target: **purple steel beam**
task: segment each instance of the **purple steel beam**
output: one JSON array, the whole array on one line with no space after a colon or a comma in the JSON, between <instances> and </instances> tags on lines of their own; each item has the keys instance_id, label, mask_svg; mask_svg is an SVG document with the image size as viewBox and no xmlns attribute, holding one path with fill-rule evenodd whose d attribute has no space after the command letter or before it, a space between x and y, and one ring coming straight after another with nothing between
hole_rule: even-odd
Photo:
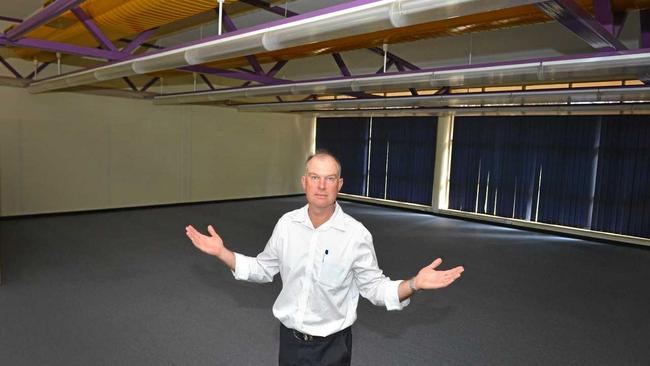
<instances>
[{"instance_id":1,"label":"purple steel beam","mask_svg":"<svg viewBox=\"0 0 650 366\"><path fill-rule=\"evenodd\" d=\"M57 17L66 11L71 9L81 4L85 0L58 0L46 7L39 12L24 21L6 33L7 38L10 40L15 40L43 24L44 24Z\"/></svg>"},{"instance_id":2,"label":"purple steel beam","mask_svg":"<svg viewBox=\"0 0 650 366\"><path fill-rule=\"evenodd\" d=\"M639 38L640 48L646 48L650 47L650 9L641 9L640 12L640 23L641 33Z\"/></svg>"},{"instance_id":3,"label":"purple steel beam","mask_svg":"<svg viewBox=\"0 0 650 366\"><path fill-rule=\"evenodd\" d=\"M239 0L245 3L282 16L290 17L299 15L299 13L292 12L284 8L270 5L270 4L260 0ZM391 59L392 61L401 63L408 68L412 70L418 70L418 67L395 55L387 51L387 57ZM377 53L378 52L383 56L384 52L381 48L376 47L372 48L369 48L369 50ZM337 64L339 63L337 60Z\"/></svg>"},{"instance_id":4,"label":"purple steel beam","mask_svg":"<svg viewBox=\"0 0 650 366\"><path fill-rule=\"evenodd\" d=\"M82 23L86 28L100 44L104 49L111 51L119 51L115 46L110 39L108 39L101 29L95 24L90 16L84 11L80 7L76 7L71 9L73 13Z\"/></svg>"},{"instance_id":5,"label":"purple steel beam","mask_svg":"<svg viewBox=\"0 0 650 366\"><path fill-rule=\"evenodd\" d=\"M270 12L271 12L284 17L290 17L300 15L287 9L282 7L274 6L264 1L258 0L241 0L239 1Z\"/></svg>"},{"instance_id":6,"label":"purple steel beam","mask_svg":"<svg viewBox=\"0 0 650 366\"><path fill-rule=\"evenodd\" d=\"M147 90L161 78L158 77L154 77L148 82L144 85L140 91L140 92L144 92Z\"/></svg>"},{"instance_id":7,"label":"purple steel beam","mask_svg":"<svg viewBox=\"0 0 650 366\"><path fill-rule=\"evenodd\" d=\"M628 14L628 12L616 12L613 14L614 18L614 37L619 38L625 22L627 18Z\"/></svg>"},{"instance_id":8,"label":"purple steel beam","mask_svg":"<svg viewBox=\"0 0 650 366\"><path fill-rule=\"evenodd\" d=\"M230 78L256 82L264 84L281 84L291 82L288 80L280 79L269 77L265 75L252 74L241 72L232 71L196 65L181 68L178 70L183 70L187 71L200 73L213 75Z\"/></svg>"},{"instance_id":9,"label":"purple steel beam","mask_svg":"<svg viewBox=\"0 0 650 366\"><path fill-rule=\"evenodd\" d=\"M26 77L27 80L31 80L39 73L44 69L51 63L49 62L45 62L37 67L37 69L31 73Z\"/></svg>"},{"instance_id":10,"label":"purple steel beam","mask_svg":"<svg viewBox=\"0 0 650 366\"><path fill-rule=\"evenodd\" d=\"M284 60L276 63L266 74L267 76L272 77L278 72L282 69L283 66L287 64L288 61ZM245 87L251 84L251 81L248 81L243 84L239 87ZM212 88L212 90L217 90L213 88Z\"/></svg>"},{"instance_id":11,"label":"purple steel beam","mask_svg":"<svg viewBox=\"0 0 650 366\"><path fill-rule=\"evenodd\" d=\"M339 53L332 53L332 55L343 76L349 77L352 75L351 74L344 61L342 57Z\"/></svg>"},{"instance_id":12,"label":"purple steel beam","mask_svg":"<svg viewBox=\"0 0 650 366\"><path fill-rule=\"evenodd\" d=\"M610 0L594 0L593 2L595 19L602 25L605 30L607 30L610 34L614 34L614 18Z\"/></svg>"},{"instance_id":13,"label":"purple steel beam","mask_svg":"<svg viewBox=\"0 0 650 366\"><path fill-rule=\"evenodd\" d=\"M293 12L289 11L284 8L270 5L270 4L260 0L241 0L239 1L271 12L285 17L285 10L287 17L297 16L300 14ZM387 51L387 57L396 62L401 63L408 68L412 70L418 70L419 68L411 63ZM381 48L375 47L373 48L368 49L383 56L384 52Z\"/></svg>"},{"instance_id":14,"label":"purple steel beam","mask_svg":"<svg viewBox=\"0 0 650 366\"><path fill-rule=\"evenodd\" d=\"M85 47L38 39L23 38L16 41L11 41L5 38L0 38L0 46L10 46L31 48L53 52L59 52L67 54L105 59L110 60L119 60L125 57L123 54L119 52L109 51L100 49Z\"/></svg>"},{"instance_id":15,"label":"purple steel beam","mask_svg":"<svg viewBox=\"0 0 650 366\"><path fill-rule=\"evenodd\" d=\"M144 42L138 45L140 46L152 49L161 50L165 48L154 44ZM129 44L134 41L135 40L133 40L126 38L120 38L119 41L122 42Z\"/></svg>"},{"instance_id":16,"label":"purple steel beam","mask_svg":"<svg viewBox=\"0 0 650 366\"><path fill-rule=\"evenodd\" d=\"M536 4L538 8L573 32L595 49L608 51L611 50L626 50L627 48L604 27L592 17L579 5L573 0L554 0Z\"/></svg>"},{"instance_id":17,"label":"purple steel beam","mask_svg":"<svg viewBox=\"0 0 650 366\"><path fill-rule=\"evenodd\" d=\"M525 59L513 61L502 61L479 64L475 64L470 66L466 64L422 69L417 71L411 71L386 73L387 75L406 74L415 74L423 72L433 72L448 71L460 69L479 69L489 67L515 65L544 62L571 60L577 60L594 58L619 55L632 55L646 53L650 53L650 48L621 51L607 51L584 54L577 55L561 56L542 58ZM324 82L348 79L348 77L335 77L333 78L326 78L302 80L292 83L300 84L305 83ZM366 74L354 76L359 79L376 77L376 74ZM239 90L239 86L234 88L221 88L216 90ZM448 90L448 87L443 87L437 94L442 94ZM189 95L193 93L173 93L173 95Z\"/></svg>"},{"instance_id":18,"label":"purple steel beam","mask_svg":"<svg viewBox=\"0 0 650 366\"><path fill-rule=\"evenodd\" d=\"M344 3L310 12L287 19L266 23L228 33L224 35L218 35L177 45L173 47L161 49L144 55L140 55L125 57L122 53L76 46L66 45L60 43L37 40L31 40L27 43L13 42L0 38L0 45L10 45L41 49L55 52L59 52L106 59L114 61L118 61L135 60L144 57L149 57L161 53L215 40L228 38L234 36L291 22L318 16L375 2L376 0L354 0ZM102 65L107 66L110 64ZM282 83L289 81L286 80ZM274 79L277 83L277 79Z\"/></svg>"},{"instance_id":19,"label":"purple steel beam","mask_svg":"<svg viewBox=\"0 0 650 366\"><path fill-rule=\"evenodd\" d=\"M284 60L282 61L278 61L266 74L267 76L272 77L284 67L288 62L289 61Z\"/></svg>"},{"instance_id":20,"label":"purple steel beam","mask_svg":"<svg viewBox=\"0 0 650 366\"><path fill-rule=\"evenodd\" d=\"M18 79L23 79L22 75L14 68L1 56L0 57L0 63L1 63Z\"/></svg>"},{"instance_id":21,"label":"purple steel beam","mask_svg":"<svg viewBox=\"0 0 650 366\"><path fill-rule=\"evenodd\" d=\"M246 56L246 58L249 63L253 68L254 69L254 73L262 75L264 74L264 70L263 69L259 63L257 59L254 55L250 55Z\"/></svg>"},{"instance_id":22,"label":"purple steel beam","mask_svg":"<svg viewBox=\"0 0 650 366\"><path fill-rule=\"evenodd\" d=\"M145 43L147 39L148 39L156 32L158 28L154 28L144 31L139 34L132 40L131 40L127 46L123 48L121 52L125 54L131 54L139 47Z\"/></svg>"},{"instance_id":23,"label":"purple steel beam","mask_svg":"<svg viewBox=\"0 0 650 366\"><path fill-rule=\"evenodd\" d=\"M211 90L215 90L214 86L213 85L209 80L204 74L200 74L200 76L205 83Z\"/></svg>"},{"instance_id":24,"label":"purple steel beam","mask_svg":"<svg viewBox=\"0 0 650 366\"><path fill-rule=\"evenodd\" d=\"M16 23L20 23L24 20L21 19L5 16L0 15L0 21L4 21Z\"/></svg>"},{"instance_id":25,"label":"purple steel beam","mask_svg":"<svg viewBox=\"0 0 650 366\"><path fill-rule=\"evenodd\" d=\"M448 86L446 86L441 88L434 93L434 95L444 95L449 94L451 88Z\"/></svg>"},{"instance_id":26,"label":"purple steel beam","mask_svg":"<svg viewBox=\"0 0 650 366\"><path fill-rule=\"evenodd\" d=\"M125 82L133 91L138 92L138 90L136 86L133 83L128 77L124 77L122 78Z\"/></svg>"},{"instance_id":27,"label":"purple steel beam","mask_svg":"<svg viewBox=\"0 0 650 366\"><path fill-rule=\"evenodd\" d=\"M222 9L222 23L227 32L232 32L237 30L236 26L225 10L226 9ZM214 10L216 12L218 17L218 8Z\"/></svg>"}]
</instances>

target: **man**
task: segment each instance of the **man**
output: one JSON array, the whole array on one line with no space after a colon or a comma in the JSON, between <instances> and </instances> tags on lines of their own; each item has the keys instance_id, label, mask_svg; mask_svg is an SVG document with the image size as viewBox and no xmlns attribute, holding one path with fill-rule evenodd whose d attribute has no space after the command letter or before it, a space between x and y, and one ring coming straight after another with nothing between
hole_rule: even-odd
<instances>
[{"instance_id":1,"label":"man","mask_svg":"<svg viewBox=\"0 0 650 366\"><path fill-rule=\"evenodd\" d=\"M405 281L390 281L378 267L371 235L363 225L345 213L335 201L343 184L340 163L331 153L319 151L307 159L305 173L300 179L308 204L302 208L285 214L278 222L264 250L255 258L232 252L225 247L222 240L212 227L208 226L209 236L201 234L190 225L185 232L197 248L218 258L232 270L236 279L254 282L270 282L277 273L281 275L283 287L273 307L274 316L281 321L279 365L349 365L351 358L351 326L355 320L359 293L376 305L384 306L389 310L400 310L409 303L409 298L415 291L446 287L459 277L464 270L462 266L445 271L436 271L442 261L439 257L412 278Z\"/></svg>"}]
</instances>

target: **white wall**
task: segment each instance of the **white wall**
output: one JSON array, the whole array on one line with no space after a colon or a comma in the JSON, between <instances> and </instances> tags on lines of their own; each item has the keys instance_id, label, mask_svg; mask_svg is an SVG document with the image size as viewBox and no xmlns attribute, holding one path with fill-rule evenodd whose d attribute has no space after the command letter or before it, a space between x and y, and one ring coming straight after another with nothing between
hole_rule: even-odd
<instances>
[{"instance_id":1,"label":"white wall","mask_svg":"<svg viewBox=\"0 0 650 366\"><path fill-rule=\"evenodd\" d=\"M204 106L154 106L149 101L66 93L31 95L22 88L0 87L0 215L4 216L200 201L300 193L299 177L302 173L304 159L312 149L315 124L312 118L290 115L240 113L233 109Z\"/></svg>"}]
</instances>

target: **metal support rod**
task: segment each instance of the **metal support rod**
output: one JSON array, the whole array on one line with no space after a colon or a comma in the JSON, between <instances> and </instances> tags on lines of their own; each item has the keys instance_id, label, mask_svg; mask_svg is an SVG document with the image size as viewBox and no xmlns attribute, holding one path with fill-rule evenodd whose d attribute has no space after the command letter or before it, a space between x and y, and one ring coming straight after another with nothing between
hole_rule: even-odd
<instances>
[{"instance_id":1,"label":"metal support rod","mask_svg":"<svg viewBox=\"0 0 650 366\"><path fill-rule=\"evenodd\" d=\"M61 75L62 71L61 64L61 54L60 52L56 52L57 62L57 74L60 75Z\"/></svg>"},{"instance_id":2,"label":"metal support rod","mask_svg":"<svg viewBox=\"0 0 650 366\"><path fill-rule=\"evenodd\" d=\"M222 33L222 28L223 10L223 6L224 0L218 0L219 7L218 8L218 35L221 35Z\"/></svg>"},{"instance_id":3,"label":"metal support rod","mask_svg":"<svg viewBox=\"0 0 650 366\"><path fill-rule=\"evenodd\" d=\"M385 68L383 64L375 73L376 74L381 74L386 72L389 68L395 64L395 63L391 58L385 66Z\"/></svg>"},{"instance_id":4,"label":"metal support rod","mask_svg":"<svg viewBox=\"0 0 650 366\"><path fill-rule=\"evenodd\" d=\"M388 48L388 44L386 43L384 43L382 47L383 53L383 72L386 73L387 57Z\"/></svg>"}]
</instances>

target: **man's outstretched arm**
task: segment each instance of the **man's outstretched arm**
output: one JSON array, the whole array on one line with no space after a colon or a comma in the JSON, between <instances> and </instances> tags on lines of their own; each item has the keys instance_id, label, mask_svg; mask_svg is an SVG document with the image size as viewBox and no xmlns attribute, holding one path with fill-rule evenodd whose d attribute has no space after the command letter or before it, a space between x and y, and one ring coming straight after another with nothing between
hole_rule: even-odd
<instances>
[{"instance_id":1,"label":"man's outstretched arm","mask_svg":"<svg viewBox=\"0 0 650 366\"><path fill-rule=\"evenodd\" d=\"M438 258L429 265L421 269L417 275L411 279L401 282L398 288L398 292L399 300L402 301L409 298L414 292L409 285L409 280L416 291L423 290L429 290L443 288L448 286L461 276L464 269L461 265L449 270L441 271L435 270L442 262L442 258Z\"/></svg>"},{"instance_id":2,"label":"man's outstretched arm","mask_svg":"<svg viewBox=\"0 0 650 366\"><path fill-rule=\"evenodd\" d=\"M223 241L210 224L208 227L208 232L210 236L203 235L190 225L186 227L186 235L198 249L208 254L216 256L220 260L233 271L235 270L235 254L224 246Z\"/></svg>"}]
</instances>

